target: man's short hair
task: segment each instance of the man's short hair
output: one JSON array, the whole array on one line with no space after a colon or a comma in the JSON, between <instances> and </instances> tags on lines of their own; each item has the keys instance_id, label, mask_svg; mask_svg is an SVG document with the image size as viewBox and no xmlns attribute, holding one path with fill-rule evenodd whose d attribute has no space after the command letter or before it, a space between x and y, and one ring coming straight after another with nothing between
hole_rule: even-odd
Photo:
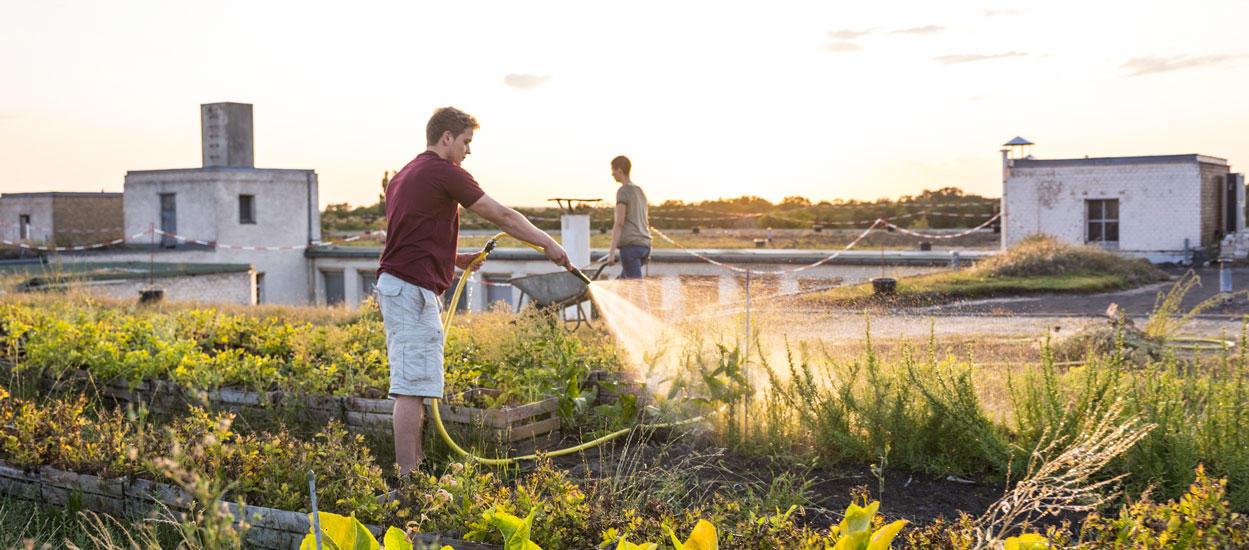
<instances>
[{"instance_id":1,"label":"man's short hair","mask_svg":"<svg viewBox=\"0 0 1249 550\"><path fill-rule=\"evenodd\" d=\"M630 175L631 163L629 159L625 156L621 155L614 158L611 162L611 167L614 169L620 169L626 177Z\"/></svg>"},{"instance_id":2,"label":"man's short hair","mask_svg":"<svg viewBox=\"0 0 1249 550\"><path fill-rule=\"evenodd\" d=\"M450 131L453 137L457 137L468 129L478 129L480 126L474 117L454 107L445 107L436 109L427 124L427 146L435 145L440 139L444 132Z\"/></svg>"}]
</instances>

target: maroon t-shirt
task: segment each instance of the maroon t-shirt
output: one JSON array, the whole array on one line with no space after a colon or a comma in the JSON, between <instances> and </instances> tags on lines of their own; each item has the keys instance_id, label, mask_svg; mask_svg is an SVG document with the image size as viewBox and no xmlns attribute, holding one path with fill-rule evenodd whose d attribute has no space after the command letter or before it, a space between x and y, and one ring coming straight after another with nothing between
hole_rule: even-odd
<instances>
[{"instance_id":1,"label":"maroon t-shirt","mask_svg":"<svg viewBox=\"0 0 1249 550\"><path fill-rule=\"evenodd\" d=\"M467 171L427 150L411 161L390 180L386 192L386 212L387 226L386 243L381 256L378 274L387 273L405 281L441 294L450 286L454 274L457 249L459 206L469 207L486 194Z\"/></svg>"}]
</instances>

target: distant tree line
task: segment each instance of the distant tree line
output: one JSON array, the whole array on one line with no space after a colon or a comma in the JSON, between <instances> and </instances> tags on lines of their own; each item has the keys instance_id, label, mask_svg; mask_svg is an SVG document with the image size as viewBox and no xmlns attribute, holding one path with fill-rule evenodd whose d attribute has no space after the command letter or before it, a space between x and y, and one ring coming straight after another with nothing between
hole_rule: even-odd
<instances>
[{"instance_id":1,"label":"distant tree line","mask_svg":"<svg viewBox=\"0 0 1249 550\"><path fill-rule=\"evenodd\" d=\"M979 225L1000 209L998 199L965 193L955 186L935 190L925 190L919 194L865 201L836 199L814 202L802 196L789 196L776 203L754 196L693 202L671 200L650 206L651 225L661 229L716 228L811 228L818 226L829 228L864 228L877 218L887 218L905 228L964 228ZM323 230L329 232L361 231L383 229L385 225L385 194L391 175L388 171L383 177L378 202L369 206L352 207L346 203L328 205L321 215ZM555 206L531 208L520 207L516 209L531 218L539 228L558 229L561 212ZM579 206L576 212L590 214L592 227L610 229L615 205ZM490 228L495 227L468 210L461 210L462 228ZM925 214L921 213L963 214L959 216Z\"/></svg>"}]
</instances>

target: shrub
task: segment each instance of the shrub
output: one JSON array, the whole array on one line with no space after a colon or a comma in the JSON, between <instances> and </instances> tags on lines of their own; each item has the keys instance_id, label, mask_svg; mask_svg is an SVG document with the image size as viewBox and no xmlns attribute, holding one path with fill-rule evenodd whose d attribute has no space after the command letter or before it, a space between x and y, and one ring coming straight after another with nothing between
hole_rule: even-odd
<instances>
[{"instance_id":1,"label":"shrub","mask_svg":"<svg viewBox=\"0 0 1249 550\"><path fill-rule=\"evenodd\" d=\"M1039 234L1030 236L1004 252L980 262L975 268L976 272L990 277L1013 276L1051 276L1084 273L1096 273L1113 274L1123 279L1128 285L1133 286L1164 280L1168 277L1144 259L1127 258L1096 246L1067 244L1052 236Z\"/></svg>"}]
</instances>

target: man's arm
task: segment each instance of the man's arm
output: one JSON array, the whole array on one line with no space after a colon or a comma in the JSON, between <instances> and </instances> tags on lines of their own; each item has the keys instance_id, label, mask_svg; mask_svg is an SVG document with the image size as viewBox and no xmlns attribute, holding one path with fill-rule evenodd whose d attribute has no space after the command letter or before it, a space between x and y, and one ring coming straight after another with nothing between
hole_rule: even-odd
<instances>
[{"instance_id":1,"label":"man's arm","mask_svg":"<svg viewBox=\"0 0 1249 550\"><path fill-rule=\"evenodd\" d=\"M619 239L627 213L627 205L623 203L618 202L615 207L614 214L614 221L608 255L608 265L614 265L616 253L618 247Z\"/></svg>"},{"instance_id":2,"label":"man's arm","mask_svg":"<svg viewBox=\"0 0 1249 550\"><path fill-rule=\"evenodd\" d=\"M536 227L520 213L508 207L502 205L487 195L483 195L476 201L466 208L494 224L511 236L543 249L548 259L557 265L570 270L574 269L563 247L546 233Z\"/></svg>"}]
</instances>

